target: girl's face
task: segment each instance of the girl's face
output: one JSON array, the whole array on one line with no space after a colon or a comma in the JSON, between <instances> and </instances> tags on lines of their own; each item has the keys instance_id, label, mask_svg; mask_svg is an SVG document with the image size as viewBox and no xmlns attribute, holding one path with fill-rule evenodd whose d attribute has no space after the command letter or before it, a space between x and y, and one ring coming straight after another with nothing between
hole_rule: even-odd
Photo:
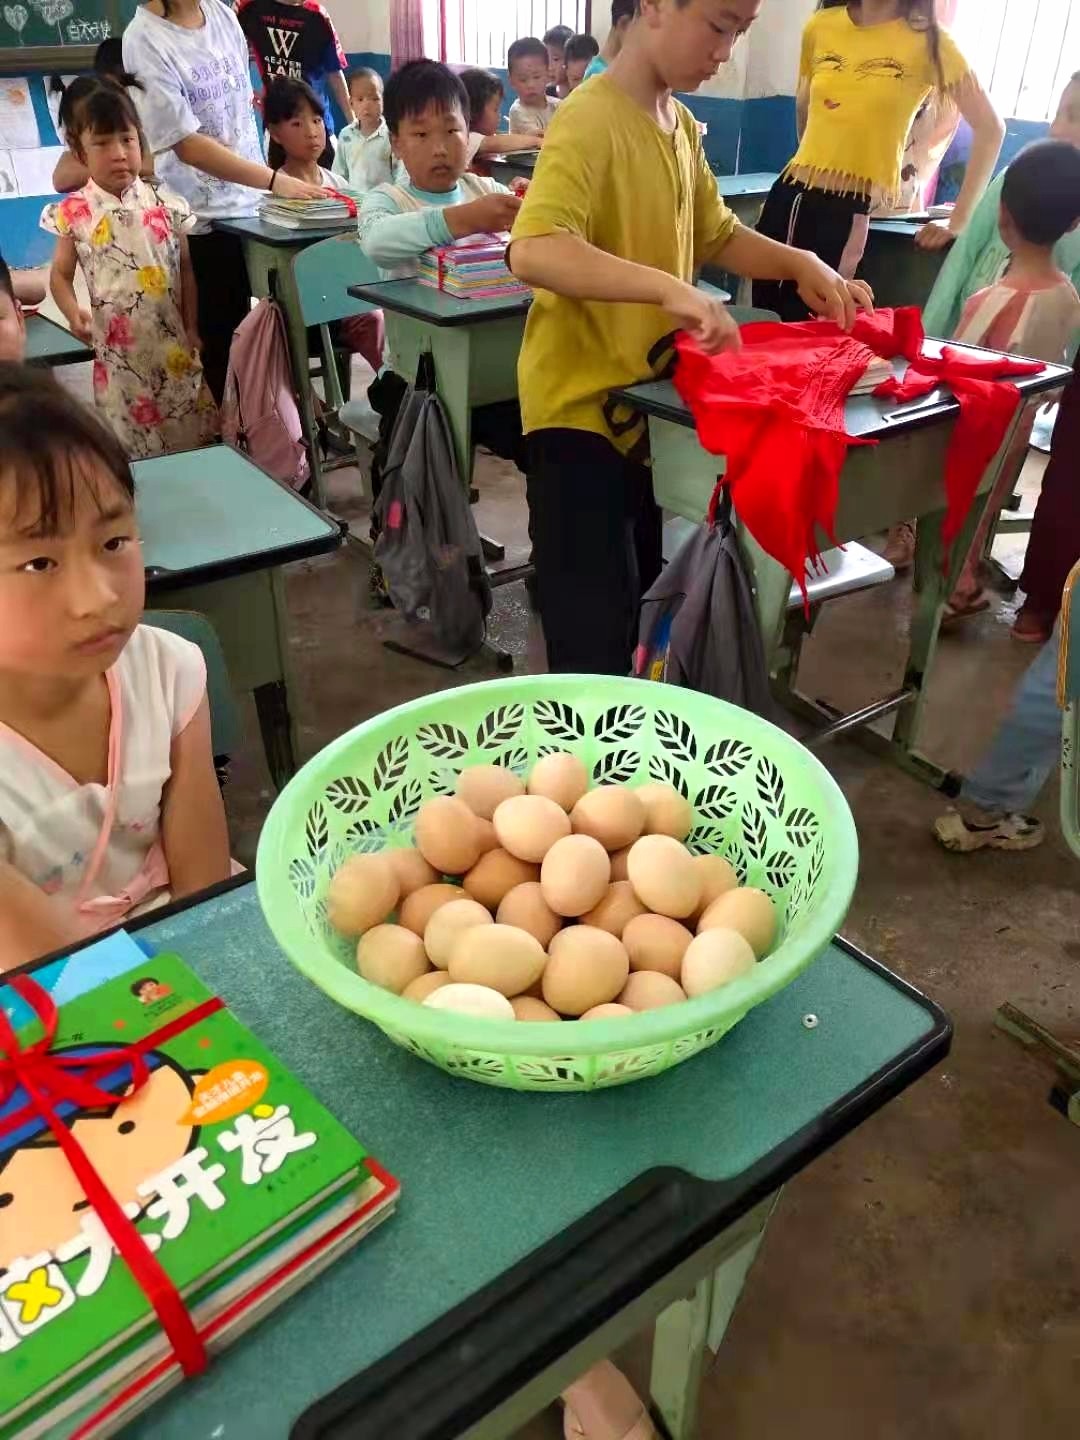
<instances>
[{"instance_id":1,"label":"girl's face","mask_svg":"<svg viewBox=\"0 0 1080 1440\"><path fill-rule=\"evenodd\" d=\"M323 116L306 104L301 104L293 116L268 127L270 135L281 147L288 159L309 163L318 160L326 148L326 132Z\"/></svg>"},{"instance_id":2,"label":"girl's face","mask_svg":"<svg viewBox=\"0 0 1080 1440\"><path fill-rule=\"evenodd\" d=\"M479 133L490 136L498 132L501 121L501 115L502 95L496 94L491 96L480 115L476 127Z\"/></svg>"},{"instance_id":3,"label":"girl's face","mask_svg":"<svg viewBox=\"0 0 1080 1440\"><path fill-rule=\"evenodd\" d=\"M1080 148L1080 82L1072 82L1067 87L1062 96L1049 133L1051 138L1071 143Z\"/></svg>"},{"instance_id":4,"label":"girl's face","mask_svg":"<svg viewBox=\"0 0 1080 1440\"><path fill-rule=\"evenodd\" d=\"M383 93L381 83L365 76L353 81L349 91L355 115L361 126L369 133L377 128L383 117Z\"/></svg>"},{"instance_id":5,"label":"girl's face","mask_svg":"<svg viewBox=\"0 0 1080 1440\"><path fill-rule=\"evenodd\" d=\"M142 616L145 592L144 571L133 502L114 477L96 457L78 455L56 459L61 496L56 532L44 533L39 504L18 504L18 489L11 476L0 474L0 673L32 678L88 678L105 672L116 661Z\"/></svg>"},{"instance_id":6,"label":"girl's face","mask_svg":"<svg viewBox=\"0 0 1080 1440\"><path fill-rule=\"evenodd\" d=\"M127 128L115 132L104 133L88 130L81 131L77 140L77 152L85 164L93 180L106 191L119 196L132 184L138 175L141 163L141 148L139 132L133 128Z\"/></svg>"}]
</instances>

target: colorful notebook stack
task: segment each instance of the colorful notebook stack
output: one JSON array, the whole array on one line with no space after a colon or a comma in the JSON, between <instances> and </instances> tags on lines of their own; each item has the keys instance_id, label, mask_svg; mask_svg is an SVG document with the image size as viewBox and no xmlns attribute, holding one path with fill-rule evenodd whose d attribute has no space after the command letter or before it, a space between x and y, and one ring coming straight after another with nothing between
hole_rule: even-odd
<instances>
[{"instance_id":1,"label":"colorful notebook stack","mask_svg":"<svg viewBox=\"0 0 1080 1440\"><path fill-rule=\"evenodd\" d=\"M356 224L357 208L355 202L345 195L327 195L325 199L311 200L291 200L268 196L260 202L259 216L265 222L281 228L292 230L326 229L339 227L347 228Z\"/></svg>"},{"instance_id":2,"label":"colorful notebook stack","mask_svg":"<svg viewBox=\"0 0 1080 1440\"><path fill-rule=\"evenodd\" d=\"M462 299L488 299L528 295L531 291L508 270L505 257L510 235L502 234L480 234L463 237L452 244L430 250L420 258L419 282Z\"/></svg>"},{"instance_id":3,"label":"colorful notebook stack","mask_svg":"<svg viewBox=\"0 0 1080 1440\"><path fill-rule=\"evenodd\" d=\"M18 992L0 985L0 1006L11 1018L22 1057L41 1035L51 996L57 1027L46 1053L55 1086L54 1120L64 1124L173 1287L172 1303L196 1355L211 1357L333 1262L393 1210L399 1188L339 1123L174 955L147 956L121 934L64 962L28 972L41 989ZM117 1239L86 1195L39 1104L18 1083L0 1109L0 1438L26 1440L49 1434L86 1440L111 1434L185 1377L178 1355L135 1272L131 1233Z\"/></svg>"}]
</instances>

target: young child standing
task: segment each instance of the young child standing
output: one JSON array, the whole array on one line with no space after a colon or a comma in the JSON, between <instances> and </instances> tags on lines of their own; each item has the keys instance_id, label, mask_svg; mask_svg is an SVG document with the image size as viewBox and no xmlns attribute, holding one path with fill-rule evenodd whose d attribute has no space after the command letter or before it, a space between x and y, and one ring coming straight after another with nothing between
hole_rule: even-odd
<instances>
[{"instance_id":1,"label":"young child standing","mask_svg":"<svg viewBox=\"0 0 1080 1440\"><path fill-rule=\"evenodd\" d=\"M132 474L123 449L106 428L40 369L0 365L0 969L20 964L116 924L126 915L170 897L180 898L228 877L230 868L226 819L212 759L204 662L195 645L140 623L144 597L144 570L134 510Z\"/></svg>"},{"instance_id":2,"label":"young child standing","mask_svg":"<svg viewBox=\"0 0 1080 1440\"><path fill-rule=\"evenodd\" d=\"M684 328L711 352L739 345L739 330L722 304L692 283L704 262L751 278L785 280L800 294L809 309L851 327L857 304L869 309L873 297L859 281L847 284L812 253L784 246L740 226L720 198L694 118L672 91L693 91L715 74L759 12L762 0L639 0L639 11L611 68L564 101L545 141L544 159L525 197L508 256L512 271L536 290L519 363L519 390L529 453L528 488L539 604L552 672L628 674L640 595L660 571L660 520L653 496L644 418L611 406L610 391L657 375L671 350L664 338Z\"/></svg>"},{"instance_id":3,"label":"young child standing","mask_svg":"<svg viewBox=\"0 0 1080 1440\"><path fill-rule=\"evenodd\" d=\"M187 202L140 178L141 134L137 115L127 92L105 80L78 105L71 144L91 177L83 188L44 209L40 225L58 237L50 277L51 291L73 334L95 348L93 387L96 404L128 455L135 459L214 442L218 431L217 411L203 376L197 320L197 299L185 232L193 222ZM73 284L77 265L82 269L92 305L89 313L80 306Z\"/></svg>"},{"instance_id":4,"label":"young child standing","mask_svg":"<svg viewBox=\"0 0 1080 1440\"><path fill-rule=\"evenodd\" d=\"M609 29L603 45L597 54L590 61L585 71L584 79L606 71L618 56L636 12L636 0L612 0Z\"/></svg>"},{"instance_id":5,"label":"young child standing","mask_svg":"<svg viewBox=\"0 0 1080 1440\"><path fill-rule=\"evenodd\" d=\"M349 94L356 120L342 129L331 171L354 193L361 195L378 185L392 180L394 171L389 132L383 113L383 82L378 72L367 67L360 67L349 72L347 80Z\"/></svg>"},{"instance_id":6,"label":"young child standing","mask_svg":"<svg viewBox=\"0 0 1080 1440\"><path fill-rule=\"evenodd\" d=\"M514 135L499 132L502 124L501 108L505 90L499 77L486 70L471 68L461 72L460 78L465 88L469 103L469 131L468 158L470 163L495 155L542 148L543 135Z\"/></svg>"},{"instance_id":7,"label":"young child standing","mask_svg":"<svg viewBox=\"0 0 1080 1440\"><path fill-rule=\"evenodd\" d=\"M507 58L510 84L518 96L509 111L509 126L511 134L541 136L545 133L560 102L546 93L550 75L548 52L543 42L533 37L515 40L509 48Z\"/></svg>"},{"instance_id":8,"label":"young child standing","mask_svg":"<svg viewBox=\"0 0 1080 1440\"><path fill-rule=\"evenodd\" d=\"M573 36L567 44L565 55L565 63L568 93L572 93L583 83L590 63L599 53L598 42L590 35L582 34Z\"/></svg>"},{"instance_id":9,"label":"young child standing","mask_svg":"<svg viewBox=\"0 0 1080 1440\"><path fill-rule=\"evenodd\" d=\"M549 83L546 92L549 97L557 99L565 98L569 91L566 73L566 47L574 32L568 25L558 24L546 31L543 37L543 42L547 52L549 71Z\"/></svg>"}]
</instances>

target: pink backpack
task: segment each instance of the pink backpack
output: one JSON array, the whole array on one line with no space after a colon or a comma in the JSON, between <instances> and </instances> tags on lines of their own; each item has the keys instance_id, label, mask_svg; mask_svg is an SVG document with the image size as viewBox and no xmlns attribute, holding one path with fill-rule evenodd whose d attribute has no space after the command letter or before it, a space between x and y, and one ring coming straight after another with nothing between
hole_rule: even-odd
<instances>
[{"instance_id":1,"label":"pink backpack","mask_svg":"<svg viewBox=\"0 0 1080 1440\"><path fill-rule=\"evenodd\" d=\"M221 418L223 439L246 452L258 466L279 480L298 488L309 479L310 470L293 380L283 318L277 303L263 298L237 328L232 339Z\"/></svg>"}]
</instances>

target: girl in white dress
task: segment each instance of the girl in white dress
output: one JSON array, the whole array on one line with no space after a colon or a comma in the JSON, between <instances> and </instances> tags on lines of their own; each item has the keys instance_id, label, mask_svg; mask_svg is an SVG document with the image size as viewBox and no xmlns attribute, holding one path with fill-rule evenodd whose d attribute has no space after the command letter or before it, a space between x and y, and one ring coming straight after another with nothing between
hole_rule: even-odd
<instances>
[{"instance_id":1,"label":"girl in white dress","mask_svg":"<svg viewBox=\"0 0 1080 1440\"><path fill-rule=\"evenodd\" d=\"M166 898L187 895L230 876L225 814L212 759L205 669L200 650L180 638L140 624L144 600L144 569L135 515L133 480L127 457L107 428L40 369L0 364L0 971L76 942Z\"/></svg>"}]
</instances>

